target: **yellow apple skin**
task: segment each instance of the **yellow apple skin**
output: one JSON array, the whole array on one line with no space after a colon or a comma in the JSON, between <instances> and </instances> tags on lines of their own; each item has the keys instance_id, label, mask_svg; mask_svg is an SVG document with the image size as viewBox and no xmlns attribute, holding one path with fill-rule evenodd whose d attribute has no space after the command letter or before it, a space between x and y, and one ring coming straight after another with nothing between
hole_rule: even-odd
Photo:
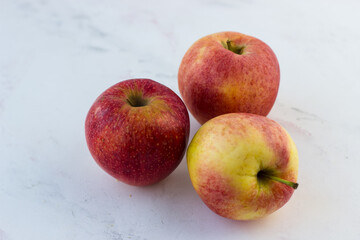
<instances>
[{"instance_id":1,"label":"yellow apple skin","mask_svg":"<svg viewBox=\"0 0 360 240\"><path fill-rule=\"evenodd\" d=\"M267 178L258 177L258 172L262 171L270 175L292 182L297 182L298 166L298 156L296 146L286 130L274 121L262 116L245 113L230 113L213 118L204 124L195 135L190 144L187 151L187 164L192 183L196 191L206 205L217 214L227 218L238 220L250 220L260 218L270 214L283 206L292 196L294 189L286 184Z\"/></svg>"}]
</instances>

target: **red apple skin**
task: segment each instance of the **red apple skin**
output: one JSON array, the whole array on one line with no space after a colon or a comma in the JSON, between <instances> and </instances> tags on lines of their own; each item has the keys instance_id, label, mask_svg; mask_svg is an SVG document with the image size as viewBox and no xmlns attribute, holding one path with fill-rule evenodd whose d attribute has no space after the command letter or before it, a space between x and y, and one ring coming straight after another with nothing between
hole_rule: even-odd
<instances>
[{"instance_id":1,"label":"red apple skin","mask_svg":"<svg viewBox=\"0 0 360 240\"><path fill-rule=\"evenodd\" d=\"M276 56L269 46L260 40L251 36L235 32L220 32L202 38L195 42L188 50L184 56L180 65L178 75L178 83L181 95L187 107L194 117L202 124L210 119L223 114L237 112L251 113L266 116L270 111L275 101L278 92L280 77L280 71L278 62ZM231 41L232 46L244 47L243 51L241 55L235 53L225 48L227 39Z\"/></svg>"},{"instance_id":2,"label":"red apple skin","mask_svg":"<svg viewBox=\"0 0 360 240\"><path fill-rule=\"evenodd\" d=\"M190 122L187 110L181 99L168 87L149 79L130 79L116 84L105 91L98 97L88 112L85 125L85 130L88 147L94 159L108 174L121 181L130 185L141 186L153 184L165 178L178 166L182 159L188 142ZM147 106L133 107L127 101L128 97L135 92L138 93L148 100Z\"/></svg>"}]
</instances>

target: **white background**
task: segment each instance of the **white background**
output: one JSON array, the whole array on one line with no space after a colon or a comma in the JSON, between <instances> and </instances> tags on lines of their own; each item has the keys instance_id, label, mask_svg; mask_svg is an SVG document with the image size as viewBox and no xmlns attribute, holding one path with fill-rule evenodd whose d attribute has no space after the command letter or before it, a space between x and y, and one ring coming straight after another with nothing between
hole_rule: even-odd
<instances>
[{"instance_id":1,"label":"white background","mask_svg":"<svg viewBox=\"0 0 360 240\"><path fill-rule=\"evenodd\" d=\"M0 240L49 239L108 239L112 240L131 239L360 239L360 186L359 182L360 154L360 96L360 28L359 1L265 1L238 0L168 1L64 0L0 0ZM183 55L193 42L199 38L212 33L227 30L237 31L260 38L271 46L279 59L281 71L281 83L277 100L269 116L287 128L297 145L300 159L299 174L300 186L291 199L282 209L264 219L250 222L238 222L222 218L211 212L202 202L192 187L184 161L167 179L153 186L141 188L129 186L115 180L100 169L89 154L84 137L84 122L88 109L99 94L112 85L122 80L138 77L151 78L170 87L177 93L177 70ZM191 138L200 125L191 117Z\"/></svg>"}]
</instances>

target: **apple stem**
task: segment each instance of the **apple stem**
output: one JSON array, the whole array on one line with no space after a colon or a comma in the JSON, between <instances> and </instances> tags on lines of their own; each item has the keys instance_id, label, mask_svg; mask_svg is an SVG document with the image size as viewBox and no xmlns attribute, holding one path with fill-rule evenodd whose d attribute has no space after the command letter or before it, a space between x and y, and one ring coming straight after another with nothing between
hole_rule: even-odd
<instances>
[{"instance_id":1,"label":"apple stem","mask_svg":"<svg viewBox=\"0 0 360 240\"><path fill-rule=\"evenodd\" d=\"M133 102L128 98L125 100L132 106L133 106L136 104Z\"/></svg>"},{"instance_id":2,"label":"apple stem","mask_svg":"<svg viewBox=\"0 0 360 240\"><path fill-rule=\"evenodd\" d=\"M228 39L226 42L228 50L232 51L231 41Z\"/></svg>"},{"instance_id":3,"label":"apple stem","mask_svg":"<svg viewBox=\"0 0 360 240\"><path fill-rule=\"evenodd\" d=\"M227 48L229 50L237 54L242 55L245 48L245 46L232 46L231 42L232 41L228 39L226 42Z\"/></svg>"},{"instance_id":4,"label":"apple stem","mask_svg":"<svg viewBox=\"0 0 360 240\"><path fill-rule=\"evenodd\" d=\"M281 183L285 184L293 188L293 189L297 189L299 184L297 183L296 183L282 179L271 175L266 175L268 174L261 173L261 176L266 177L275 181L277 181Z\"/></svg>"}]
</instances>

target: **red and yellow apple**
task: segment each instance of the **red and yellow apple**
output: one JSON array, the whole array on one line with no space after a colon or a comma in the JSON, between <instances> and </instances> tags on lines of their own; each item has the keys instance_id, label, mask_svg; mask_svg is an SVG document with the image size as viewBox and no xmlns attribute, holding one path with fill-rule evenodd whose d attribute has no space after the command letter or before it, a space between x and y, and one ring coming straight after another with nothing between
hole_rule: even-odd
<instances>
[{"instance_id":1,"label":"red and yellow apple","mask_svg":"<svg viewBox=\"0 0 360 240\"><path fill-rule=\"evenodd\" d=\"M297 187L298 157L296 146L287 132L276 122L263 116L245 113L230 113L213 118L204 124L195 135L190 144L187 151L187 160L190 177L196 191L206 205L214 212L224 217L237 220L248 220L260 218L272 213L283 206L290 198Z\"/></svg>"},{"instance_id":2,"label":"red and yellow apple","mask_svg":"<svg viewBox=\"0 0 360 240\"><path fill-rule=\"evenodd\" d=\"M153 184L165 178L178 166L182 159L188 142L190 122L187 110L181 99L168 87L149 79L133 79L118 83L108 89L99 96L91 107L86 118L85 130L88 147L95 161L110 175L127 184L141 186Z\"/></svg>"},{"instance_id":3,"label":"red and yellow apple","mask_svg":"<svg viewBox=\"0 0 360 240\"><path fill-rule=\"evenodd\" d=\"M222 32L210 35L197 40L188 50L182 60L178 73L178 83L181 95L187 107L192 114L201 124L212 118L226 113L239 112L251 113L266 116L270 111L275 101L279 87L280 75L279 65L276 56L269 46L257 38L243 34L234 32Z\"/></svg>"}]
</instances>

